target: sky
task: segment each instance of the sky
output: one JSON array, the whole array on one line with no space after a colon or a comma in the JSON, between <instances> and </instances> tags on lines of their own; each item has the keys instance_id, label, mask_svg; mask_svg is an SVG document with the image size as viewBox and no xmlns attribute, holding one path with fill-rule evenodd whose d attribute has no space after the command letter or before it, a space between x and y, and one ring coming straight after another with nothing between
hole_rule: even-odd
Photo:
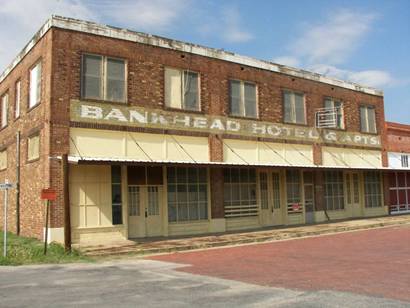
<instances>
[{"instance_id":1,"label":"sky","mask_svg":"<svg viewBox=\"0 0 410 308\"><path fill-rule=\"evenodd\" d=\"M45 21L53 14L88 20L226 50L240 54L308 70L373 87L384 91L386 120L410 124L410 0L344 0L258 0L248 1L238 0L210 1L201 0L17 0L0 0L0 71L3 71Z\"/></svg>"}]
</instances>

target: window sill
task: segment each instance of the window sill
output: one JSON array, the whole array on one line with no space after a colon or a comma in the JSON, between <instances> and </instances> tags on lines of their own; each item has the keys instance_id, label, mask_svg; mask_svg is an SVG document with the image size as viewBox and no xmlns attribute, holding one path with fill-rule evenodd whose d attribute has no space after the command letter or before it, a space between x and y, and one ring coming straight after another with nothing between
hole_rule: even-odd
<instances>
[{"instance_id":1,"label":"window sill","mask_svg":"<svg viewBox=\"0 0 410 308\"><path fill-rule=\"evenodd\" d=\"M378 132L372 133L374 132L366 132L360 131L360 133L367 135L376 136L380 135L379 134Z\"/></svg>"},{"instance_id":2,"label":"window sill","mask_svg":"<svg viewBox=\"0 0 410 308\"><path fill-rule=\"evenodd\" d=\"M34 163L35 162L40 161L40 157L36 157L38 158L28 159L27 158L26 164Z\"/></svg>"},{"instance_id":3,"label":"window sill","mask_svg":"<svg viewBox=\"0 0 410 308\"><path fill-rule=\"evenodd\" d=\"M125 105L129 105L129 102L127 101L114 101L106 100L102 99L90 98L81 97L80 100L86 102L102 103L107 104Z\"/></svg>"},{"instance_id":4,"label":"window sill","mask_svg":"<svg viewBox=\"0 0 410 308\"><path fill-rule=\"evenodd\" d=\"M183 112L195 114L205 115L204 111L200 110L193 110L180 108L176 108L167 106L164 105L164 110L168 111L177 112Z\"/></svg>"},{"instance_id":5,"label":"window sill","mask_svg":"<svg viewBox=\"0 0 410 308\"><path fill-rule=\"evenodd\" d=\"M6 126L0 128L0 132L4 130L8 127L8 123Z\"/></svg>"},{"instance_id":6,"label":"window sill","mask_svg":"<svg viewBox=\"0 0 410 308\"><path fill-rule=\"evenodd\" d=\"M256 117L243 116L237 115L228 114L228 117L231 118L235 119L250 120L260 120L260 118L258 116Z\"/></svg>"},{"instance_id":7,"label":"window sill","mask_svg":"<svg viewBox=\"0 0 410 308\"><path fill-rule=\"evenodd\" d=\"M308 124L306 123L299 123L289 122L283 121L283 124L295 126L299 126L308 127Z\"/></svg>"},{"instance_id":8,"label":"window sill","mask_svg":"<svg viewBox=\"0 0 410 308\"><path fill-rule=\"evenodd\" d=\"M194 224L198 224L209 223L209 220L208 219L204 219L202 220L194 220L174 222L168 222L169 225L181 225Z\"/></svg>"},{"instance_id":9,"label":"window sill","mask_svg":"<svg viewBox=\"0 0 410 308\"><path fill-rule=\"evenodd\" d=\"M37 103L31 107L28 108L27 113L28 113L35 109L39 106L41 105L41 101Z\"/></svg>"}]
</instances>

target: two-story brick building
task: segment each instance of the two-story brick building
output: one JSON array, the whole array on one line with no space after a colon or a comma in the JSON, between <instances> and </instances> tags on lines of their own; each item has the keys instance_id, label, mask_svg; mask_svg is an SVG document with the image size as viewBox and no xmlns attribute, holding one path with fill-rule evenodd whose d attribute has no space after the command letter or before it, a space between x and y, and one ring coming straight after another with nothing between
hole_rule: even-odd
<instances>
[{"instance_id":1,"label":"two-story brick building","mask_svg":"<svg viewBox=\"0 0 410 308\"><path fill-rule=\"evenodd\" d=\"M337 219L383 215L388 213L382 170L387 167L386 136L384 116L383 93L374 89L308 72L219 50L103 25L55 16L44 25L0 78L0 85L2 129L0 133L0 179L18 183L19 192L12 194L9 215L11 231L15 231L20 225L21 234L42 237L44 209L40 196L40 189L50 187L57 190L58 198L51 206L50 240L69 241L78 244L152 236L170 236L208 233L282 225L311 223Z\"/></svg>"},{"instance_id":2,"label":"two-story brick building","mask_svg":"<svg viewBox=\"0 0 410 308\"><path fill-rule=\"evenodd\" d=\"M410 155L410 125L396 123L390 122L386 122L386 126L388 146L389 175L390 212L392 214L397 214L410 213L410 167L409 163Z\"/></svg>"}]
</instances>

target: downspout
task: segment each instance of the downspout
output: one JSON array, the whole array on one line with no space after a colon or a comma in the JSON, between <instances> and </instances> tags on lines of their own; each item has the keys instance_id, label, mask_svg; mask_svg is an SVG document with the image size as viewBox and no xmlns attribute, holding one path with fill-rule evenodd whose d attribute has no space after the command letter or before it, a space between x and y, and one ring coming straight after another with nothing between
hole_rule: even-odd
<instances>
[{"instance_id":1,"label":"downspout","mask_svg":"<svg viewBox=\"0 0 410 308\"><path fill-rule=\"evenodd\" d=\"M71 226L70 211L69 188L69 176L68 155L63 153L61 163L63 182L63 194L64 216L64 244L66 252L70 252L72 243L71 234Z\"/></svg>"},{"instance_id":2,"label":"downspout","mask_svg":"<svg viewBox=\"0 0 410 308\"><path fill-rule=\"evenodd\" d=\"M20 131L18 131L16 135L16 234L20 236Z\"/></svg>"}]
</instances>

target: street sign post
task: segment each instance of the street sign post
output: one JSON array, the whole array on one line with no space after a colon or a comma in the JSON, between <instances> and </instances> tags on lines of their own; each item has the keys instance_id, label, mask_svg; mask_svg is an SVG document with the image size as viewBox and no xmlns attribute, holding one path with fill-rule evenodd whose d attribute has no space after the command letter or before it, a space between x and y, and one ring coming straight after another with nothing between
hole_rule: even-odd
<instances>
[{"instance_id":1,"label":"street sign post","mask_svg":"<svg viewBox=\"0 0 410 308\"><path fill-rule=\"evenodd\" d=\"M48 230L49 211L50 201L55 201L57 196L56 195L56 191L53 189L49 188L47 189L43 189L41 192L41 199L46 201L46 209L45 228L45 232L44 251L44 255L46 255L47 251Z\"/></svg>"},{"instance_id":2,"label":"street sign post","mask_svg":"<svg viewBox=\"0 0 410 308\"><path fill-rule=\"evenodd\" d=\"M6 179L5 183L0 183L0 190L4 190L4 214L3 218L4 222L3 249L3 255L6 259L7 255L7 218L8 198L8 190L13 188L13 184L7 182L9 181L7 180Z\"/></svg>"}]
</instances>

